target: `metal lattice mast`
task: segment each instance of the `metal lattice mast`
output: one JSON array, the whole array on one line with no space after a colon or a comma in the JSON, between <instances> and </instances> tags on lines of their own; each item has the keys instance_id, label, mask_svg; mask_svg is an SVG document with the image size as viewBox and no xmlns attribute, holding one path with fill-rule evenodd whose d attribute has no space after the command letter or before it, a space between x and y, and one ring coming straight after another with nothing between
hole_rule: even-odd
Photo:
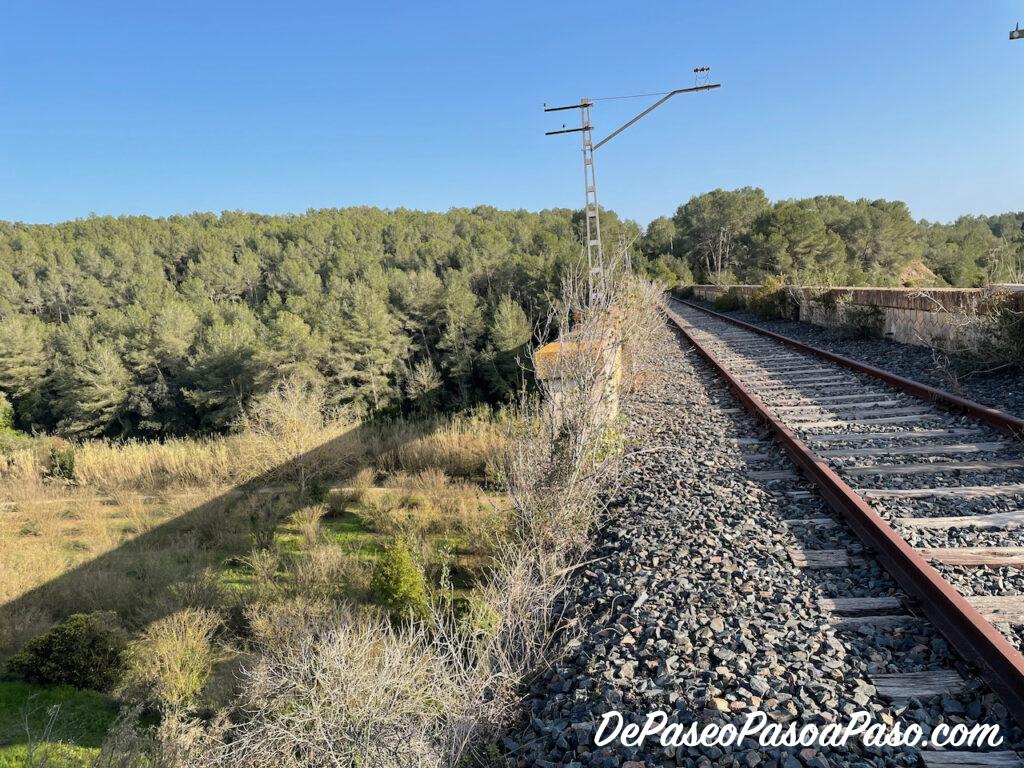
<instances>
[{"instance_id":1,"label":"metal lattice mast","mask_svg":"<svg viewBox=\"0 0 1024 768\"><path fill-rule=\"evenodd\" d=\"M544 106L544 112L552 112L579 109L581 116L581 128L566 129L563 123L562 130L548 131L544 135L553 135L580 132L582 136L582 147L585 193L584 219L585 223L585 245L587 250L589 299L592 305L607 294L607 282L600 228L599 208L594 167L594 152L613 138L677 94L711 90L719 88L721 84L709 84L705 82L709 68L701 67L694 69L699 84L693 87L678 89L660 94L639 94L639 96L662 95L659 100L595 144L592 137L591 110L594 101L584 98L577 104L555 107ZM635 98L631 97L609 97L614 98Z\"/></svg>"},{"instance_id":2,"label":"metal lattice mast","mask_svg":"<svg viewBox=\"0 0 1024 768\"><path fill-rule=\"evenodd\" d=\"M581 102L581 126L583 165L585 193L585 206L584 210L586 247L588 264L588 284L589 298L591 303L604 296L606 291L606 280L604 266L604 258L600 227L599 206L597 194L593 154L592 126L590 120L591 102L584 98Z\"/></svg>"}]
</instances>

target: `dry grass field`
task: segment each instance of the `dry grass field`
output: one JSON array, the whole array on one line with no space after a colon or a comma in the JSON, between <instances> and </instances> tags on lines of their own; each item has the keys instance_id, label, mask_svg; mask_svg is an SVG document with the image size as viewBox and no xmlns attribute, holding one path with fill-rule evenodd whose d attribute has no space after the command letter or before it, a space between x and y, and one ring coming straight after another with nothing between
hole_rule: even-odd
<instances>
[{"instance_id":1,"label":"dry grass field","mask_svg":"<svg viewBox=\"0 0 1024 768\"><path fill-rule=\"evenodd\" d=\"M380 559L400 542L429 589L443 588L458 596L473 585L501 532L503 497L485 488L503 447L500 424L488 412L416 422L400 420L354 425L306 418L297 411L243 426L241 432L220 438L146 443L87 442L71 446L43 439L26 442L4 457L0 477L0 664L70 614L109 611L155 667L134 670L136 687L190 699L194 710L221 707L232 694L233 669L245 651L237 630L262 612L297 601L380 603L374 576ZM198 628L199 653L209 655L210 669L196 684L172 683L185 637ZM7 752L22 754L30 737L21 728L25 706L8 703L7 745L0 744L0 766ZM27 690L23 683L5 683L20 701L53 694L45 688ZM77 765L97 751L59 748L71 756L55 764ZM73 457L73 471L55 470L54 446Z\"/></svg>"}]
</instances>

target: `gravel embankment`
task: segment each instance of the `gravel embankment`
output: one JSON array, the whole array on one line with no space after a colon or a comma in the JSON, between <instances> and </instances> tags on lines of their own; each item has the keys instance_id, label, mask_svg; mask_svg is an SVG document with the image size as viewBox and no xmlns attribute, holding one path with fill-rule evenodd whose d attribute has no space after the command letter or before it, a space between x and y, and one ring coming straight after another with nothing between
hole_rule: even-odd
<instances>
[{"instance_id":1,"label":"gravel embankment","mask_svg":"<svg viewBox=\"0 0 1024 768\"><path fill-rule=\"evenodd\" d=\"M584 632L560 663L541 677L530 690L528 722L503 742L508 755L518 766L732 766L777 768L917 765L916 750L864 749L855 743L843 750L761 749L751 743L728 753L717 747L663 749L652 739L643 748L593 745L594 731L603 713L618 709L628 721L640 722L654 709L671 713L671 722L742 722L747 711L761 710L776 722L826 723L865 709L879 722L891 718L922 724L927 732L939 722L1000 722L1011 741L1021 737L1007 722L1005 708L973 679L965 692L894 708L879 696L870 681L873 674L963 668L931 625L917 621L903 626L837 630L817 603L820 598L895 595L899 589L844 526L818 527L782 523L788 519L832 516L818 497L791 499L785 492L803 484L750 481L744 453L768 453L758 468L791 466L774 443L738 444L736 440L758 435L753 420L741 411L707 366L667 329L659 343L660 368L639 393L623 398L629 444L620 486L612 493L610 518L597 534L589 565L575 573L568 601ZM843 549L860 558L849 569L797 570L786 551L790 548Z\"/></svg>"},{"instance_id":2,"label":"gravel embankment","mask_svg":"<svg viewBox=\"0 0 1024 768\"><path fill-rule=\"evenodd\" d=\"M1008 412L1024 418L1024 372L1018 369L1006 369L990 374L977 374L950 379L936 362L936 354L929 348L898 343L885 339L870 338L864 339L850 338L838 330L821 327L798 321L776 320L765 320L749 311L724 312L724 314L831 352L843 355L892 372ZM971 368L966 363L963 370Z\"/></svg>"}]
</instances>

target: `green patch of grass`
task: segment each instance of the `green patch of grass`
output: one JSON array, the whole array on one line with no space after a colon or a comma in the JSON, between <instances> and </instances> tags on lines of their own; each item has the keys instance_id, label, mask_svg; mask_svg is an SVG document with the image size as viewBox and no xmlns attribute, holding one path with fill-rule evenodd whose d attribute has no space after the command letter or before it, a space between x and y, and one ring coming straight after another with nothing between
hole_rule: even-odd
<instances>
[{"instance_id":1,"label":"green patch of grass","mask_svg":"<svg viewBox=\"0 0 1024 768\"><path fill-rule=\"evenodd\" d=\"M28 745L22 744L6 746L0 746L0 768L23 768L34 765L44 765L48 768L89 768L99 753L99 748L86 747L60 742L46 742L39 744L31 753Z\"/></svg>"},{"instance_id":2,"label":"green patch of grass","mask_svg":"<svg viewBox=\"0 0 1024 768\"><path fill-rule=\"evenodd\" d=\"M236 564L238 558L230 558L230 564L226 564L221 567L220 574L220 584L230 592L242 592L250 588L252 581L251 574L242 566Z\"/></svg>"},{"instance_id":3,"label":"green patch of grass","mask_svg":"<svg viewBox=\"0 0 1024 768\"><path fill-rule=\"evenodd\" d=\"M295 554L302 551L302 538L296 531L296 527L291 525L285 525L275 537L275 543L278 549L284 554Z\"/></svg>"},{"instance_id":4,"label":"green patch of grass","mask_svg":"<svg viewBox=\"0 0 1024 768\"><path fill-rule=\"evenodd\" d=\"M383 551L387 538L369 528L364 520L353 512L346 512L341 515L322 521L322 527L328 537L332 542L349 547L353 550L374 558L380 555Z\"/></svg>"},{"instance_id":5,"label":"green patch of grass","mask_svg":"<svg viewBox=\"0 0 1024 768\"><path fill-rule=\"evenodd\" d=\"M88 765L97 754L106 734L118 714L117 704L109 697L93 691L80 690L65 686L57 687L37 686L20 682L0 682L0 768L20 768L30 764L29 747L34 744L34 757L52 768L75 768Z\"/></svg>"}]
</instances>

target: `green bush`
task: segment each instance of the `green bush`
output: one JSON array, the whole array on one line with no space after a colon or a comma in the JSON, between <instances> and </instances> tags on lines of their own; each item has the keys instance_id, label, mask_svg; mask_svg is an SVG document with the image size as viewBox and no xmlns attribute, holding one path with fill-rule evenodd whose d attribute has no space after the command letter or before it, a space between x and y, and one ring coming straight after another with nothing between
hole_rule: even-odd
<instances>
[{"instance_id":1,"label":"green bush","mask_svg":"<svg viewBox=\"0 0 1024 768\"><path fill-rule=\"evenodd\" d=\"M723 311L732 311L746 309L746 302L735 288L730 289L716 297L714 301L714 306L716 310Z\"/></svg>"},{"instance_id":2,"label":"green bush","mask_svg":"<svg viewBox=\"0 0 1024 768\"><path fill-rule=\"evenodd\" d=\"M0 431L9 432L14 430L14 410L12 405L4 394L0 392Z\"/></svg>"},{"instance_id":3,"label":"green bush","mask_svg":"<svg viewBox=\"0 0 1024 768\"><path fill-rule=\"evenodd\" d=\"M11 673L31 683L55 685L70 685L77 688L109 691L119 682L126 669L126 639L114 612L98 612L89 614L73 614L46 633L32 640L8 662L8 666Z\"/></svg>"},{"instance_id":4,"label":"green bush","mask_svg":"<svg viewBox=\"0 0 1024 768\"><path fill-rule=\"evenodd\" d=\"M769 277L762 286L756 289L751 295L747 303L748 309L764 319L787 319L791 317L790 305L784 278L780 277Z\"/></svg>"},{"instance_id":5,"label":"green bush","mask_svg":"<svg viewBox=\"0 0 1024 768\"><path fill-rule=\"evenodd\" d=\"M840 334L845 337L855 339L881 338L884 332L885 314L881 307L871 306L853 306L847 305L842 313L842 322L839 328Z\"/></svg>"},{"instance_id":6,"label":"green bush","mask_svg":"<svg viewBox=\"0 0 1024 768\"><path fill-rule=\"evenodd\" d=\"M650 278L661 282L668 286L689 285L693 283L693 275L685 260L668 255L661 255L647 263L645 270Z\"/></svg>"},{"instance_id":7,"label":"green bush","mask_svg":"<svg viewBox=\"0 0 1024 768\"><path fill-rule=\"evenodd\" d=\"M317 505L326 503L330 494L330 488L320 480L313 478L306 485L306 495L311 504Z\"/></svg>"},{"instance_id":8,"label":"green bush","mask_svg":"<svg viewBox=\"0 0 1024 768\"><path fill-rule=\"evenodd\" d=\"M50 447L49 454L49 476L71 482L75 481L75 455L74 446L61 440L59 443Z\"/></svg>"},{"instance_id":9,"label":"green bush","mask_svg":"<svg viewBox=\"0 0 1024 768\"><path fill-rule=\"evenodd\" d=\"M371 584L371 589L374 599L394 617L399 619L410 618L416 620L426 619L429 613L426 585L422 572L417 566L406 542L400 538L385 550L377 564Z\"/></svg>"}]
</instances>

